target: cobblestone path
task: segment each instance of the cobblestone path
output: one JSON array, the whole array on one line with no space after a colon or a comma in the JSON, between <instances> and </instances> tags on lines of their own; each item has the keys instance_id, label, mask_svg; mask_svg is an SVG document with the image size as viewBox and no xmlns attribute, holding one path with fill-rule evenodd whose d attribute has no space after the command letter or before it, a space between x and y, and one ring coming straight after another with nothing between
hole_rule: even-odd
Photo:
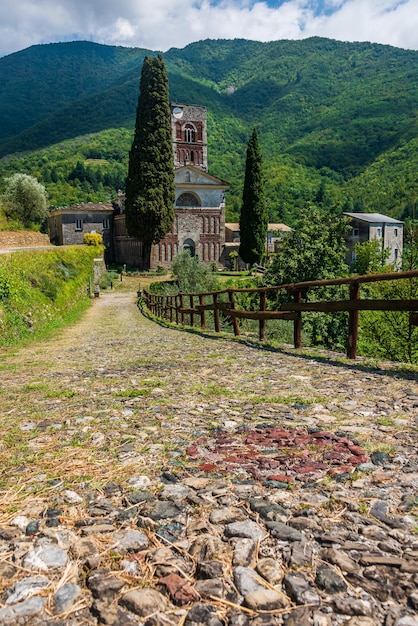
<instances>
[{"instance_id":1,"label":"cobblestone path","mask_svg":"<svg viewBox=\"0 0 418 626\"><path fill-rule=\"evenodd\" d=\"M81 321L52 340L4 354L0 366L0 450L2 458L0 528L0 623L39 625L145 624L149 626L260 626L279 625L418 626L418 460L417 456L418 384L413 374L390 367L348 362L329 354L313 356L293 350L271 351L214 335L204 336L161 326L139 314L134 294L119 288L96 299Z\"/></svg>"}]
</instances>

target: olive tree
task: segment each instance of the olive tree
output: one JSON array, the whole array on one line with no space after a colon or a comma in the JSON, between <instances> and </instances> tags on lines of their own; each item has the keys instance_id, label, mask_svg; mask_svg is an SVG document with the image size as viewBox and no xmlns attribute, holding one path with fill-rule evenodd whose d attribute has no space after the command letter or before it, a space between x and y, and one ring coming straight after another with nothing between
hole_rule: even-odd
<instances>
[{"instance_id":1,"label":"olive tree","mask_svg":"<svg viewBox=\"0 0 418 626\"><path fill-rule=\"evenodd\" d=\"M35 177L22 173L17 173L5 179L5 188L2 197L3 204L6 216L20 221L24 227L28 227L32 224L41 223L44 219L47 213L48 207L48 198L45 188Z\"/></svg>"}]
</instances>

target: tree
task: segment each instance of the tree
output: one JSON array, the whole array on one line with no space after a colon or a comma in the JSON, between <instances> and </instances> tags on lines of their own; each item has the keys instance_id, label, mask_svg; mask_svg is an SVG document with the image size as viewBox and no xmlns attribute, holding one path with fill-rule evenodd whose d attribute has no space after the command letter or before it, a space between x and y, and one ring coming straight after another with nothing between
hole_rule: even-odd
<instances>
[{"instance_id":1,"label":"tree","mask_svg":"<svg viewBox=\"0 0 418 626\"><path fill-rule=\"evenodd\" d=\"M196 257L192 257L188 251L183 251L174 257L172 265L172 273L178 285L179 290L188 293L194 293L204 291L210 291L216 287L216 277L208 265L199 262Z\"/></svg>"},{"instance_id":2,"label":"tree","mask_svg":"<svg viewBox=\"0 0 418 626\"><path fill-rule=\"evenodd\" d=\"M24 227L28 227L32 224L41 223L46 216L48 207L48 197L44 186L38 182L37 178L21 173L17 173L12 176L5 179L6 186L2 197L4 205L6 216L21 221Z\"/></svg>"},{"instance_id":3,"label":"tree","mask_svg":"<svg viewBox=\"0 0 418 626\"><path fill-rule=\"evenodd\" d=\"M330 219L329 214L315 206L307 205L301 212L296 228L286 236L271 264L264 275L263 282L267 285L276 285L333 278L348 275L348 267L345 262L346 246L344 235L349 229L350 218ZM346 313L327 314L312 312L303 315L305 334L312 345L319 345L335 349L344 349L348 320ZM328 287L323 286L307 292L304 300L339 300L347 297L343 287ZM285 290L280 290L274 305L287 300L289 296Z\"/></svg>"},{"instance_id":4,"label":"tree","mask_svg":"<svg viewBox=\"0 0 418 626\"><path fill-rule=\"evenodd\" d=\"M240 243L239 254L245 263L258 263L264 255L266 248L266 240L268 225L268 216L267 207L264 189L264 180L262 172L262 159L258 139L258 135L255 127L247 147L245 175L241 210L239 223L240 225Z\"/></svg>"},{"instance_id":5,"label":"tree","mask_svg":"<svg viewBox=\"0 0 418 626\"><path fill-rule=\"evenodd\" d=\"M358 243L354 246L355 260L353 264L353 272L362 275L369 273L377 273L385 271L383 270L389 271L394 268L388 267L388 260L390 255L390 251L388 248L384 248L380 240L371 240L360 243Z\"/></svg>"},{"instance_id":6,"label":"tree","mask_svg":"<svg viewBox=\"0 0 418 626\"><path fill-rule=\"evenodd\" d=\"M266 284L279 284L318 280L337 277L347 275L348 269L345 259L347 247L343 235L348 232L349 218L330 219L329 214L312 205L308 204L302 209L295 229L287 234L265 276Z\"/></svg>"},{"instance_id":7,"label":"tree","mask_svg":"<svg viewBox=\"0 0 418 626\"><path fill-rule=\"evenodd\" d=\"M159 241L171 229L174 219L174 202L175 198L174 175L174 162L171 121L167 75L162 55L155 57L145 57L142 68L134 137L129 154L128 174L126 181L126 198L125 202L126 222L128 233L142 242L143 246L141 265L144 269L149 269L151 246Z\"/></svg>"}]
</instances>

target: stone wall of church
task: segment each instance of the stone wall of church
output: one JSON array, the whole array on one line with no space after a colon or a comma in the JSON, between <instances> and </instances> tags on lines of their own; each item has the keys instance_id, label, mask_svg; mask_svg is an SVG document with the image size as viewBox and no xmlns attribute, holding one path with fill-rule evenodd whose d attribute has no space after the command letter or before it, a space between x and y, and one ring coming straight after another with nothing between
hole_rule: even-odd
<instances>
[{"instance_id":1,"label":"stone wall of church","mask_svg":"<svg viewBox=\"0 0 418 626\"><path fill-rule=\"evenodd\" d=\"M186 248L202 262L209 263L215 262L219 264L224 242L224 217L223 204L218 208L175 208L175 221L172 232L153 247L152 264L154 268L160 266L169 268L175 255Z\"/></svg>"}]
</instances>

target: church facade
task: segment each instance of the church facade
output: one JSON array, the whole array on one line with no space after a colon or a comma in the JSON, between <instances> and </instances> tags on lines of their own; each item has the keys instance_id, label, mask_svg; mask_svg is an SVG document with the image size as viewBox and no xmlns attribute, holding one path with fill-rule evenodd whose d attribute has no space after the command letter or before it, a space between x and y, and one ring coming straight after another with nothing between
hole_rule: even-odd
<instances>
[{"instance_id":1,"label":"church facade","mask_svg":"<svg viewBox=\"0 0 418 626\"><path fill-rule=\"evenodd\" d=\"M169 268L175 255L186 249L201 262L219 264L225 243L225 193L229 186L228 183L209 174L207 160L207 122L206 107L177 104L171 104L171 115L174 159L175 197L175 218L171 231L158 243L152 246L150 265L150 269L161 267ZM115 204L116 210L113 221L113 260L117 263L136 267L141 256L142 243L128 235L125 222L123 197Z\"/></svg>"},{"instance_id":2,"label":"church facade","mask_svg":"<svg viewBox=\"0 0 418 626\"><path fill-rule=\"evenodd\" d=\"M207 143L207 107L178 104L171 104L171 115L174 161L175 195L175 218L171 231L158 243L152 246L150 264L150 269L161 267L170 268L174 255L186 249L201 262L220 265L225 242L225 193L229 186L227 182L208 174ZM142 242L128 234L125 220L124 197L121 193L113 203L91 203L55 209L49 213L48 222L51 242L57 245L64 245L82 243L84 233L96 232L102 235L106 246L105 261L138 268L142 254Z\"/></svg>"}]
</instances>

